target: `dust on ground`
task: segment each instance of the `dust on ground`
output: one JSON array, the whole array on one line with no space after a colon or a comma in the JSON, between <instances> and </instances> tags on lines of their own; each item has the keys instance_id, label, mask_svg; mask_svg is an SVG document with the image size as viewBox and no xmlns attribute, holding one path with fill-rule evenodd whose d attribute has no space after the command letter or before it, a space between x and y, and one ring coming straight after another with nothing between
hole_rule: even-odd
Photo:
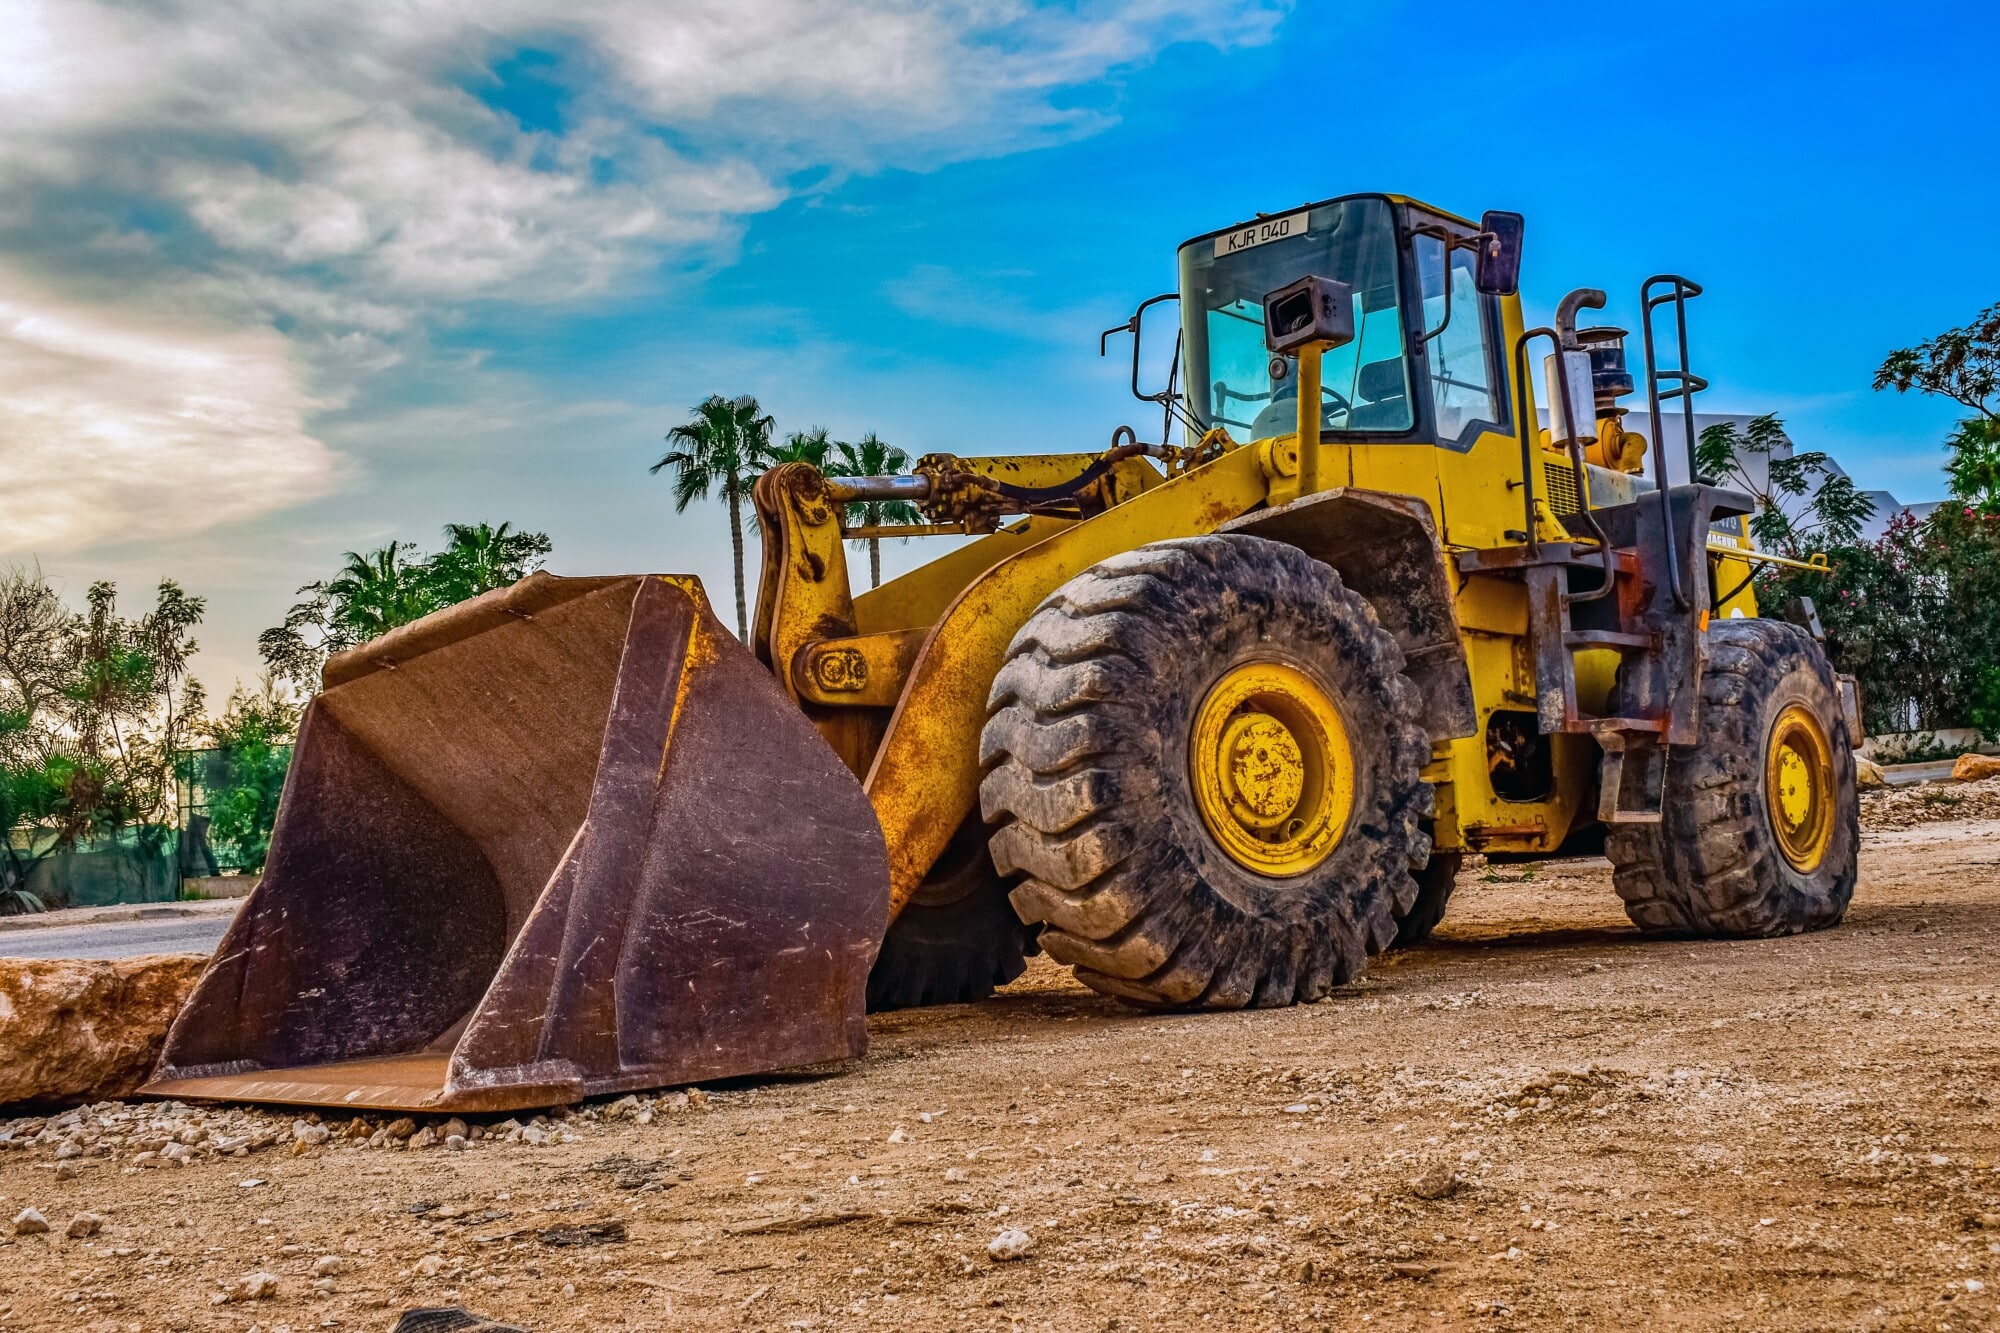
<instances>
[{"instance_id":1,"label":"dust on ground","mask_svg":"<svg viewBox=\"0 0 2000 1333\"><path fill-rule=\"evenodd\" d=\"M1141 1015L1084 991L1044 960L990 1003L877 1016L869 1058L840 1072L596 1104L563 1117L468 1123L310 1122L246 1110L117 1103L0 1129L0 1329L387 1330L404 1307L455 1304L535 1330L702 1327L1003 1329L1667 1327L1958 1329L2000 1326L2000 1136L1991 1105L2000 1064L2000 821L1958 821L1868 833L1855 905L1842 929L1756 942L1643 941L1625 924L1602 860L1471 869L1434 943L1378 961L1366 979L1320 1004L1280 1012ZM1026 1236L1026 1256L997 1262L987 1248L1007 1230ZM5 1221L33 1206L50 1231L16 1236Z\"/></svg>"}]
</instances>

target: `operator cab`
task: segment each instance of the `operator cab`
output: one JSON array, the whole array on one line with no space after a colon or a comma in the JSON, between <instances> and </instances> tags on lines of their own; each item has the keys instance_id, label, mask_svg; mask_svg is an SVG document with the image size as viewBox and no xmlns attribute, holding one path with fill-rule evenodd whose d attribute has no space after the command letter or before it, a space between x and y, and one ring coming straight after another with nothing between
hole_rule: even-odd
<instances>
[{"instance_id":1,"label":"operator cab","mask_svg":"<svg viewBox=\"0 0 2000 1333\"><path fill-rule=\"evenodd\" d=\"M1322 431L1327 437L1380 442L1432 443L1467 449L1482 432L1508 430L1510 417L1501 368L1502 326L1498 297L1480 295L1476 282L1478 226L1383 195L1356 195L1324 202L1195 238L1178 250L1187 405L1204 429L1220 426L1242 442L1290 433L1297 424L1297 359L1270 354L1265 341L1263 296L1309 273L1345 283L1353 301L1354 339L1325 353L1322 365Z\"/></svg>"}]
</instances>

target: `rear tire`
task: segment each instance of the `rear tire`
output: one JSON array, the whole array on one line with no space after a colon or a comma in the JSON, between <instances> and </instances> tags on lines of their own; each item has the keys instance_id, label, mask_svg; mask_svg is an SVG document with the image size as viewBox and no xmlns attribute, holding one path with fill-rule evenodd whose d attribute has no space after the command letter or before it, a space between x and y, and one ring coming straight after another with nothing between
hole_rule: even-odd
<instances>
[{"instance_id":1,"label":"rear tire","mask_svg":"<svg viewBox=\"0 0 2000 1333\"><path fill-rule=\"evenodd\" d=\"M1357 974L1395 935L1395 919L1416 897L1412 867L1428 860L1433 792L1418 774L1431 753L1418 690L1404 675L1402 652L1332 569L1291 546L1246 536L1216 535L1152 544L1108 560L1059 588L1017 633L990 693L991 716L982 738L982 802L997 868L1024 876L1011 898L1023 919L1045 923L1041 945L1091 988L1145 1007L1237 1008L1316 1000ZM1306 758L1304 787L1252 788L1252 769L1233 769L1241 798L1252 805L1280 789L1299 795L1298 816L1280 802L1265 850L1216 823L1214 782L1197 790L1197 733L1236 681L1266 677L1312 691L1331 712L1294 717ZM1273 711L1291 707L1281 695L1256 694L1220 720L1231 763L1263 759ZM1280 872L1251 868L1262 849ZM1301 844L1310 848L1290 862L1280 854Z\"/></svg>"},{"instance_id":2,"label":"rear tire","mask_svg":"<svg viewBox=\"0 0 2000 1333\"><path fill-rule=\"evenodd\" d=\"M1417 893L1409 910L1398 918L1396 936L1390 947L1394 949L1410 948L1427 940L1444 917L1464 858L1460 852L1437 852L1417 877Z\"/></svg>"},{"instance_id":3,"label":"rear tire","mask_svg":"<svg viewBox=\"0 0 2000 1333\"><path fill-rule=\"evenodd\" d=\"M1782 621L1746 619L1716 621L1707 632L1708 661L1700 685L1700 745L1670 751L1660 826L1613 826L1606 847L1628 915L1642 930L1719 937L1763 937L1823 929L1841 921L1857 878L1858 814L1854 763L1838 685L1823 652L1803 629Z\"/></svg>"},{"instance_id":4,"label":"rear tire","mask_svg":"<svg viewBox=\"0 0 2000 1333\"><path fill-rule=\"evenodd\" d=\"M977 1002L1022 974L1026 957L1038 951L1035 928L1022 922L1009 902L1007 882L996 872L987 849L987 828L975 813L963 824L904 910L889 927L867 983L867 1008L871 1013L920 1006Z\"/></svg>"}]
</instances>

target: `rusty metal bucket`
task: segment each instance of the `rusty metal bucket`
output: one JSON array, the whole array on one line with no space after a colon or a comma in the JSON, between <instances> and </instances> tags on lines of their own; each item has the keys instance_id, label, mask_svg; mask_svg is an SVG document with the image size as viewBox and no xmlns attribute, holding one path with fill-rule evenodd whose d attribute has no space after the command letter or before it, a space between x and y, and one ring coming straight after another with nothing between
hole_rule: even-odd
<instances>
[{"instance_id":1,"label":"rusty metal bucket","mask_svg":"<svg viewBox=\"0 0 2000 1333\"><path fill-rule=\"evenodd\" d=\"M864 1052L864 982L885 929L888 872L883 837L864 792L764 667L715 620L697 580L663 575L567 579L538 574L335 657L302 723L264 874L170 1032L148 1095L418 1110L492 1110L557 1104L596 1094L821 1064Z\"/></svg>"}]
</instances>

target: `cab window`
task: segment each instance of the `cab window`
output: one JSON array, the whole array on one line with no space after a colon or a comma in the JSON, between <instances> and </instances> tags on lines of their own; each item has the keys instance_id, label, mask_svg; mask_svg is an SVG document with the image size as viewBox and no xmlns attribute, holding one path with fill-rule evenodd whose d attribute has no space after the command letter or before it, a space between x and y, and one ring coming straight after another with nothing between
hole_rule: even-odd
<instances>
[{"instance_id":1,"label":"cab window","mask_svg":"<svg viewBox=\"0 0 2000 1333\"><path fill-rule=\"evenodd\" d=\"M1415 236L1414 249L1421 287L1425 330L1433 330L1446 321L1446 282L1450 284L1449 323L1427 343L1428 379L1440 441L1462 442L1484 430L1494 429L1506 422L1505 408L1495 391L1494 368L1497 362L1487 302L1475 291L1476 254L1462 246L1451 249L1447 274L1444 243L1435 236Z\"/></svg>"}]
</instances>

